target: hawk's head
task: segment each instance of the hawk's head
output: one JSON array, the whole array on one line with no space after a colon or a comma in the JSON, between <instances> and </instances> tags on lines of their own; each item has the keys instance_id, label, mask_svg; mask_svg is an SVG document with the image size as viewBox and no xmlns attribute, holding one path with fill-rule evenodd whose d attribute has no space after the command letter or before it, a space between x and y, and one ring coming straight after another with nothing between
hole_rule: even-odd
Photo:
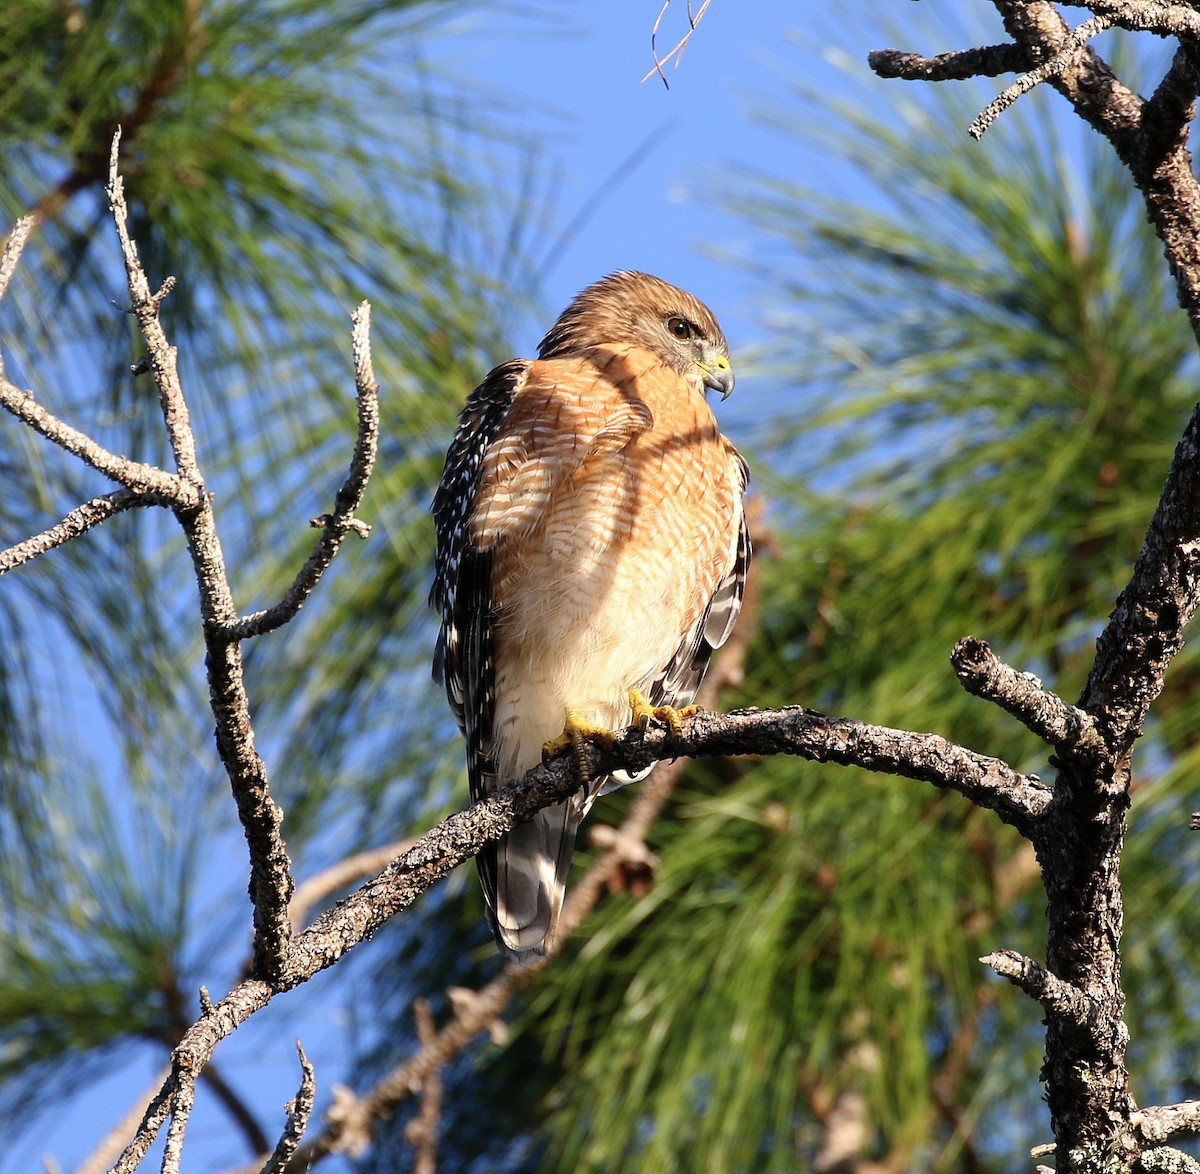
<instances>
[{"instance_id":1,"label":"hawk's head","mask_svg":"<svg viewBox=\"0 0 1200 1174\"><path fill-rule=\"evenodd\" d=\"M663 362L700 387L716 389L726 398L735 386L725 336L711 311L694 296L652 275L635 271L620 271L599 280L582 291L558 319L539 346L538 358L546 359L605 344L633 344L659 355Z\"/></svg>"}]
</instances>

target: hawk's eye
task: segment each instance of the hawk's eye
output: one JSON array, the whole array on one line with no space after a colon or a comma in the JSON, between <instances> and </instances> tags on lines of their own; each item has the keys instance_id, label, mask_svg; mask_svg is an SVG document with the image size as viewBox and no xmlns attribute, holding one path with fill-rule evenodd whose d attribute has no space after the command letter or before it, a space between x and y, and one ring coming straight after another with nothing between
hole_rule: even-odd
<instances>
[{"instance_id":1,"label":"hawk's eye","mask_svg":"<svg viewBox=\"0 0 1200 1174\"><path fill-rule=\"evenodd\" d=\"M700 336L701 332L694 324L680 317L673 317L667 320L667 329L679 340L689 340Z\"/></svg>"}]
</instances>

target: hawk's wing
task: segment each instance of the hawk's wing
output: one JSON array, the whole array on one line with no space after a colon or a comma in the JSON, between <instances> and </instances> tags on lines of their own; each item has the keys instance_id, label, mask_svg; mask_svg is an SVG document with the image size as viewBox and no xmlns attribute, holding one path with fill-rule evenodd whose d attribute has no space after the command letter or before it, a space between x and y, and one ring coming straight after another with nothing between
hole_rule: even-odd
<instances>
[{"instance_id":1,"label":"hawk's wing","mask_svg":"<svg viewBox=\"0 0 1200 1174\"><path fill-rule=\"evenodd\" d=\"M512 360L494 369L469 397L447 454L444 472L432 505L437 535L437 549L430 603L442 616L433 662L433 677L445 685L449 702L467 742L468 778L473 799L485 797L495 782L491 747L495 697L492 627L494 612L490 583L492 553L471 546L468 528L485 454L500 430L530 365L526 360Z\"/></svg>"}]
</instances>

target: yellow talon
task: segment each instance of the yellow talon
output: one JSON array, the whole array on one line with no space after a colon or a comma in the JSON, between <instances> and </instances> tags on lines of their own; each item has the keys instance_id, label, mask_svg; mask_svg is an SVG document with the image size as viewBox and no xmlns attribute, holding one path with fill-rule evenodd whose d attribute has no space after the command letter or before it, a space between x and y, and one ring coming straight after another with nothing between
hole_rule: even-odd
<instances>
[{"instance_id":1,"label":"yellow talon","mask_svg":"<svg viewBox=\"0 0 1200 1174\"><path fill-rule=\"evenodd\" d=\"M567 716L563 731L559 736L544 743L542 753L544 762L568 749L572 749L576 762L581 783L588 783L590 775L585 750L585 743L587 738L611 748L615 741L615 735L612 730L589 723L576 713L570 712Z\"/></svg>"},{"instance_id":2,"label":"yellow talon","mask_svg":"<svg viewBox=\"0 0 1200 1174\"><path fill-rule=\"evenodd\" d=\"M644 733L653 719L666 725L673 739L679 741L682 737L682 719L699 713L699 706L691 705L678 709L669 705L653 706L635 686L628 691L635 724L639 725Z\"/></svg>"}]
</instances>

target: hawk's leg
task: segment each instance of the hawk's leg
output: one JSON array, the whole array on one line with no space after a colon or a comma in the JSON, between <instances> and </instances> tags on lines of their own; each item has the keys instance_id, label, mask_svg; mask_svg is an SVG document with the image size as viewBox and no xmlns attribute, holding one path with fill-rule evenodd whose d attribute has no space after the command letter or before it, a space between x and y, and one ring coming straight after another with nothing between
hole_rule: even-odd
<instances>
[{"instance_id":1,"label":"hawk's leg","mask_svg":"<svg viewBox=\"0 0 1200 1174\"><path fill-rule=\"evenodd\" d=\"M653 706L636 687L629 689L629 698L635 724L639 725L643 732L648 728L651 721L656 720L663 723L668 729L673 740L677 742L682 739L682 719L699 713L699 706L691 705L678 709L670 705Z\"/></svg>"},{"instance_id":2,"label":"hawk's leg","mask_svg":"<svg viewBox=\"0 0 1200 1174\"><path fill-rule=\"evenodd\" d=\"M563 731L558 737L544 743L542 752L543 762L568 749L572 749L577 765L580 780L583 784L588 782L590 773L586 757L585 742L589 739L610 747L615 743L615 734L613 730L586 722L578 713L568 712Z\"/></svg>"}]
</instances>

